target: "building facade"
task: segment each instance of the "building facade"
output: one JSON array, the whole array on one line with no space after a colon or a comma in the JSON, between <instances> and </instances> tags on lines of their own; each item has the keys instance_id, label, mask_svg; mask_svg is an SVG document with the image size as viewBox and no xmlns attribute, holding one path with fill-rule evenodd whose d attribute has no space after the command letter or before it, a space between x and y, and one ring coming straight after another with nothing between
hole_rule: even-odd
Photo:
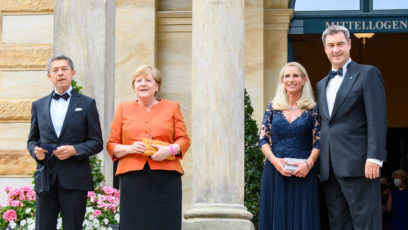
<instances>
[{"instance_id":1,"label":"building facade","mask_svg":"<svg viewBox=\"0 0 408 230\"><path fill-rule=\"evenodd\" d=\"M325 56L320 37L321 32L330 24L343 24L353 33L375 33L374 37L367 39L352 37L352 58L356 61L377 66L383 73L386 86L390 132L389 162L388 171L401 167L407 168L408 137L407 98L404 87L408 84L404 68L408 37L406 6L376 9L377 0L351 0L350 8L318 9L319 4L304 4L300 1L278 0L221 0L217 1L187 0L16 0L0 0L0 187L7 185L14 187L31 184L35 163L26 151L26 142L30 125L31 102L51 92L53 88L46 75L45 68L46 62L52 54L63 53L73 58L77 70L76 81L84 87L84 93L96 98L101 120L105 144L109 133L110 124L116 108L120 102L137 99L130 83L131 74L141 64L152 64L162 72L163 81L159 97L179 102L193 146L182 162L185 172L183 179L183 210L188 224L200 225L195 218L232 217L240 220L239 224L250 230L249 216L243 205L243 124L237 119L229 121L228 113L236 111L243 113L243 96L239 93L245 87L251 96L255 119L260 125L265 107L274 96L280 69L289 60L298 61L306 67L313 85L329 71L330 65ZM103 162L107 184L112 186L114 179L112 162L105 151L99 154ZM234 134L219 129L220 124L236 127ZM208 94L195 91L205 83ZM199 159L209 159L209 165L199 165ZM216 114L201 114L202 109L208 109ZM238 159L238 164L229 164L230 158ZM203 121L209 129L200 131ZM208 146L215 143L202 152L200 144ZM0 194L0 202L4 204L5 194ZM207 193L203 193L207 186L213 188ZM231 135L225 140L221 140L222 135ZM202 72L204 65L208 79ZM222 95L229 95L228 100L224 100ZM242 97L242 103L234 101ZM217 135L211 135L209 130L214 131Z\"/></svg>"}]
</instances>

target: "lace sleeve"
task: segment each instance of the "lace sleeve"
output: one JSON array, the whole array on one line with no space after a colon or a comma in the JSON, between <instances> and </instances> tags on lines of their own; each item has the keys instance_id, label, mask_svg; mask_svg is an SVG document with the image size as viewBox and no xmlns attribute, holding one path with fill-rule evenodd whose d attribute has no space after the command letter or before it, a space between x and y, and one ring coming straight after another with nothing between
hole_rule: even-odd
<instances>
[{"instance_id":1,"label":"lace sleeve","mask_svg":"<svg viewBox=\"0 0 408 230\"><path fill-rule=\"evenodd\" d=\"M312 110L313 124L313 148L319 149L320 147L320 131L321 119L318 106L317 106Z\"/></svg>"},{"instance_id":2,"label":"lace sleeve","mask_svg":"<svg viewBox=\"0 0 408 230\"><path fill-rule=\"evenodd\" d=\"M272 122L273 114L274 112L271 104L269 104L266 109L260 131L259 138L259 146L262 147L262 145L267 144L272 145L271 132L272 126Z\"/></svg>"}]
</instances>

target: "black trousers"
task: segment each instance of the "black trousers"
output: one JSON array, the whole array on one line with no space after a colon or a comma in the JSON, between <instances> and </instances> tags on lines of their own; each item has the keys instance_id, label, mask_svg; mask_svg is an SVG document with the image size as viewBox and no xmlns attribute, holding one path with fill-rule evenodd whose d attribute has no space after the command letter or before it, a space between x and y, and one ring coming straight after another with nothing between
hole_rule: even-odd
<instances>
[{"instance_id":1,"label":"black trousers","mask_svg":"<svg viewBox=\"0 0 408 230\"><path fill-rule=\"evenodd\" d=\"M331 169L329 179L329 180L322 183L323 189L327 203L329 220L331 230L381 230L382 227L381 222L381 201L380 180L379 178L371 180L364 177L336 177Z\"/></svg>"},{"instance_id":2,"label":"black trousers","mask_svg":"<svg viewBox=\"0 0 408 230\"><path fill-rule=\"evenodd\" d=\"M182 217L181 213L182 199L182 193L181 174L175 171L159 170L150 170L147 162L143 170L130 172L120 175L120 230L181 230L181 223Z\"/></svg>"},{"instance_id":3,"label":"black trousers","mask_svg":"<svg viewBox=\"0 0 408 230\"><path fill-rule=\"evenodd\" d=\"M71 230L81 230L83 222L86 209L87 191L79 190L73 190L65 189L61 187L57 180L54 185L53 185L49 194L41 196L37 195L36 200L36 230L55 230L56 228L58 215L61 212L63 224L63 229Z\"/></svg>"}]
</instances>

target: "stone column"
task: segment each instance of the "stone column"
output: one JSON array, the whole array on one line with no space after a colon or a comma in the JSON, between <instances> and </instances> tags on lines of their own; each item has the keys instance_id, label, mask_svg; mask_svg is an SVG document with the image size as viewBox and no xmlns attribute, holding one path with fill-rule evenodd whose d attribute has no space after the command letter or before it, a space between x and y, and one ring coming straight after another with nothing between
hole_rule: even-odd
<instances>
[{"instance_id":1,"label":"stone column","mask_svg":"<svg viewBox=\"0 0 408 230\"><path fill-rule=\"evenodd\" d=\"M264 88L263 90L264 82L264 0L245 0L245 87L251 99L251 103L254 109L253 118L257 121L258 127L262 122L265 108L264 103Z\"/></svg>"},{"instance_id":2,"label":"stone column","mask_svg":"<svg viewBox=\"0 0 408 230\"><path fill-rule=\"evenodd\" d=\"M244 58L244 0L193 0L192 71L192 151L193 165L192 206L184 213L183 229L229 229L233 230L248 229L254 229L251 221L252 215L248 212L243 204L244 198Z\"/></svg>"},{"instance_id":3,"label":"stone column","mask_svg":"<svg viewBox=\"0 0 408 230\"><path fill-rule=\"evenodd\" d=\"M115 50L116 54L115 60L116 64L115 97L115 109L122 101L136 100L136 95L131 84L131 77L137 67L143 64L156 65L156 0L116 0L116 26L115 30L116 38L116 46Z\"/></svg>"},{"instance_id":4,"label":"stone column","mask_svg":"<svg viewBox=\"0 0 408 230\"><path fill-rule=\"evenodd\" d=\"M109 0L54 0L54 54L64 54L72 58L75 66L76 72L75 80L84 88L84 94L95 98L97 103L105 145L110 129L110 124L113 117L114 108L115 50L115 1ZM108 185L112 185L113 172L112 163L107 153L104 151L98 155L103 160L104 174Z\"/></svg>"},{"instance_id":5,"label":"stone column","mask_svg":"<svg viewBox=\"0 0 408 230\"><path fill-rule=\"evenodd\" d=\"M293 15L293 9L265 9L264 14L265 29L264 36L265 41L264 44L264 71L265 75L264 82L264 107L269 104L275 95L276 87L279 81L279 73L281 68L287 63L288 37L288 33L291 19Z\"/></svg>"}]
</instances>

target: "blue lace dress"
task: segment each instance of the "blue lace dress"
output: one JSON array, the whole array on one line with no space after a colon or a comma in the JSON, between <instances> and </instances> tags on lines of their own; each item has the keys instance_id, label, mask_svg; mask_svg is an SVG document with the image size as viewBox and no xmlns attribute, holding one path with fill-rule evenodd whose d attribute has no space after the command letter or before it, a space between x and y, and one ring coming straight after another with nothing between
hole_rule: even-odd
<instances>
[{"instance_id":1,"label":"blue lace dress","mask_svg":"<svg viewBox=\"0 0 408 230\"><path fill-rule=\"evenodd\" d=\"M315 167L312 168L308 175L304 178L282 176L268 160L266 160L261 183L261 194L259 220L259 230L320 230L320 219L318 195L318 181ZM290 124L281 111L277 110L273 110L270 103L266 110L262 123L259 141L259 145L269 144L274 155L279 158L289 157L292 158L308 158L313 148L319 149L320 141L320 118L317 106L313 109L305 111Z\"/></svg>"}]
</instances>

